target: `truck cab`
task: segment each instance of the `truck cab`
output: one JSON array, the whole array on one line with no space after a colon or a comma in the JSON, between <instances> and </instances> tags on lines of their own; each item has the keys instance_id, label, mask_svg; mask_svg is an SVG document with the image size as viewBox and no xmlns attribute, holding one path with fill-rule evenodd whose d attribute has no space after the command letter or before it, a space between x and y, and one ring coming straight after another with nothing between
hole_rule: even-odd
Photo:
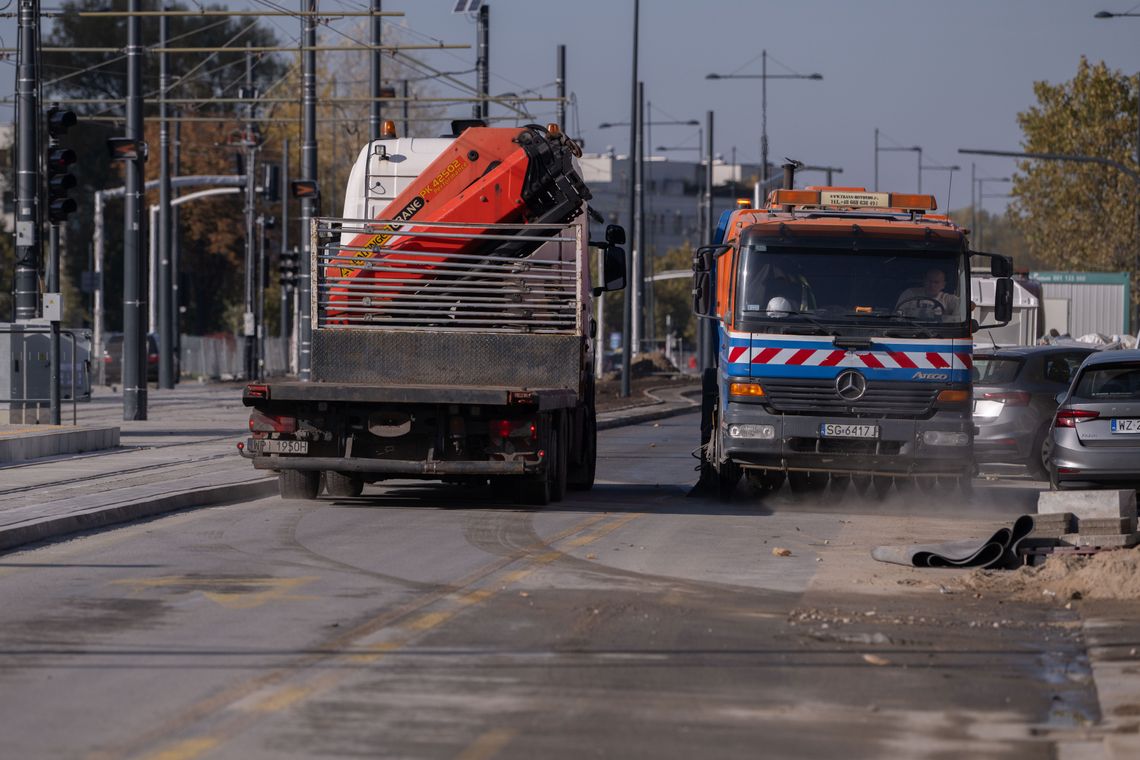
<instances>
[{"instance_id":1,"label":"truck cab","mask_svg":"<svg viewBox=\"0 0 1140 760\"><path fill-rule=\"evenodd\" d=\"M701 453L703 481L715 483L723 497L731 494L743 474L762 492L777 488L787 479L795 493L815 492L832 482L840 487L852 480L860 493L872 486L883 496L894 482L932 486L941 477L968 489L974 472L971 384L973 317L970 291L971 257L990 258L992 272L1000 277L997 318L1007 320L1012 288L1008 258L970 251L965 231L945 216L935 215L935 199L928 195L868 192L860 187L812 187L774 191L763 209L739 209L724 219L722 243L698 250L694 263L697 314L718 324L717 366L706 374Z\"/></svg>"}]
</instances>

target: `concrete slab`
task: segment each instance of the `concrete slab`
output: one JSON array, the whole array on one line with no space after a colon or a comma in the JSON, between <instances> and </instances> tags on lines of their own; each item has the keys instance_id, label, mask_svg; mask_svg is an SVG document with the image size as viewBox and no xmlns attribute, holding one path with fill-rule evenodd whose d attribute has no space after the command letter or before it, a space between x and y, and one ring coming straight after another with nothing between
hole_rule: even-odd
<instances>
[{"instance_id":1,"label":"concrete slab","mask_svg":"<svg viewBox=\"0 0 1140 760\"><path fill-rule=\"evenodd\" d=\"M46 457L82 453L117 448L120 443L120 428L111 426L91 426L87 427L65 426L1 426L0 431L0 463L6 464L31 460Z\"/></svg>"},{"instance_id":2,"label":"concrete slab","mask_svg":"<svg viewBox=\"0 0 1140 760\"><path fill-rule=\"evenodd\" d=\"M1079 519L1090 518L1137 518L1136 493L1133 489L1121 490L1048 491L1039 493L1037 512L1041 514L1070 512Z\"/></svg>"},{"instance_id":3,"label":"concrete slab","mask_svg":"<svg viewBox=\"0 0 1140 760\"><path fill-rule=\"evenodd\" d=\"M1136 518L1086 518L1077 521L1076 531L1082 535L1105 534L1124 534L1136 532Z\"/></svg>"},{"instance_id":4,"label":"concrete slab","mask_svg":"<svg viewBox=\"0 0 1140 760\"><path fill-rule=\"evenodd\" d=\"M1135 533L1108 535L1087 535L1079 534L1065 534L1060 540L1072 546L1085 547L1115 548L1135 546L1140 540L1140 534Z\"/></svg>"}]
</instances>

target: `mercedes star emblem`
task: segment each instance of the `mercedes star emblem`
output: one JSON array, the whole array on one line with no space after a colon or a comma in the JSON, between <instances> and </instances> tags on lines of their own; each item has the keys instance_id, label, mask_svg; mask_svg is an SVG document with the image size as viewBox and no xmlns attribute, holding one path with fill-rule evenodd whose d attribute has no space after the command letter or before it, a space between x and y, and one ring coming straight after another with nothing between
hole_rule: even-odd
<instances>
[{"instance_id":1,"label":"mercedes star emblem","mask_svg":"<svg viewBox=\"0 0 1140 760\"><path fill-rule=\"evenodd\" d=\"M856 371L852 370L847 370L838 375L836 379L836 393L842 398L848 401L856 401L863 397L867 388L867 382L863 375Z\"/></svg>"}]
</instances>

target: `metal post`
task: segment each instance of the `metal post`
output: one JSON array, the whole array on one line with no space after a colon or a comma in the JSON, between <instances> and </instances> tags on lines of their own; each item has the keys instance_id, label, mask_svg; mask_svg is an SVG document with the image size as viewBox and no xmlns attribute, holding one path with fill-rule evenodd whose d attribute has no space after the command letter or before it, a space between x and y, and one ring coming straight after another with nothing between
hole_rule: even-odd
<instances>
[{"instance_id":1,"label":"metal post","mask_svg":"<svg viewBox=\"0 0 1140 760\"><path fill-rule=\"evenodd\" d=\"M160 185L158 217L158 257L159 261L158 294L158 344L159 352L158 383L160 389L174 389L174 353L172 297L173 281L171 266L171 207L170 142L167 99L170 82L167 53L163 52L159 54L160 71L159 88ZM164 15L159 18L160 48L167 48L169 17Z\"/></svg>"},{"instance_id":2,"label":"metal post","mask_svg":"<svg viewBox=\"0 0 1140 760\"><path fill-rule=\"evenodd\" d=\"M712 111L708 111L706 117L707 142L705 149L707 162L705 180L705 215L706 225L701 238L701 245L713 244L716 227L716 223L713 218L713 169L714 143L713 134L714 116ZM697 319L697 346L698 370L702 371L711 365L711 358L713 337L711 320ZM735 166L733 166L734 178L735 183Z\"/></svg>"},{"instance_id":3,"label":"metal post","mask_svg":"<svg viewBox=\"0 0 1140 760\"><path fill-rule=\"evenodd\" d=\"M171 294L170 303L172 342L172 354L180 357L181 339L181 314L180 269L181 252L180 241L180 210L175 205L170 212L171 268ZM182 122L177 118L174 122L174 133L171 170L173 178L181 176L181 132ZM177 371L173 379L176 384L179 380ZM180 112L176 110L176 114L180 116Z\"/></svg>"},{"instance_id":4,"label":"metal post","mask_svg":"<svg viewBox=\"0 0 1140 760\"><path fill-rule=\"evenodd\" d=\"M565 134L567 133L566 114L566 45L558 45L557 52L556 89L558 100L556 107L556 122Z\"/></svg>"},{"instance_id":5,"label":"metal post","mask_svg":"<svg viewBox=\"0 0 1140 760\"><path fill-rule=\"evenodd\" d=\"M143 191L144 187L143 156L140 150L136 158L126 162L125 173L123 328L124 334L122 368L123 394L123 417L125 421L147 419L146 357L147 343L143 319L145 270L140 253L144 238ZM143 141L142 88L142 61L144 50L140 44L140 0L128 0L128 15L126 137L139 142Z\"/></svg>"},{"instance_id":6,"label":"metal post","mask_svg":"<svg viewBox=\"0 0 1140 760\"><path fill-rule=\"evenodd\" d=\"M280 224L280 244L281 262L289 250L289 196L287 190L289 186L289 152L290 146L288 138L283 138L280 187L283 189L281 195ZM279 337L291 343L292 327L291 323L292 311L292 295L294 291L294 284L280 286L280 305Z\"/></svg>"},{"instance_id":7,"label":"metal post","mask_svg":"<svg viewBox=\"0 0 1140 760\"><path fill-rule=\"evenodd\" d=\"M18 13L17 89L16 202L16 264L14 276L14 321L26 321L37 318L39 297L38 274L40 263L40 161L38 141L39 130L38 83L39 0L19 0Z\"/></svg>"},{"instance_id":8,"label":"metal post","mask_svg":"<svg viewBox=\"0 0 1140 760\"><path fill-rule=\"evenodd\" d=\"M879 174L878 167L879 145L879 128L876 127L874 131L874 183L873 187L875 192L878 192L879 188Z\"/></svg>"},{"instance_id":9,"label":"metal post","mask_svg":"<svg viewBox=\"0 0 1140 760\"><path fill-rule=\"evenodd\" d=\"M977 211L976 188L976 163L971 161L971 223L970 228L972 233L976 233L978 216Z\"/></svg>"},{"instance_id":10,"label":"metal post","mask_svg":"<svg viewBox=\"0 0 1140 760\"><path fill-rule=\"evenodd\" d=\"M633 273L632 252L637 241L632 238L636 231L632 224L636 211L635 173L634 168L637 151L637 126L639 114L638 48L639 32L639 0L634 0L631 97L630 140L629 139L630 190L629 197L630 243L626 258L627 272ZM631 295L637 289L628 287L624 298L623 321L622 374L621 395L628 398L631 394L631 375L633 306Z\"/></svg>"},{"instance_id":11,"label":"metal post","mask_svg":"<svg viewBox=\"0 0 1140 760\"><path fill-rule=\"evenodd\" d=\"M301 178L315 180L317 176L316 99L315 76L316 19L313 14L302 17L304 51L302 55L303 73L303 136ZM298 329L299 339L299 380L306 381L311 380L311 347L312 343L311 324L311 248L310 221L314 214L314 202L306 197L301 204L301 254L299 264L299 293L300 309ZM300 0L302 10L315 14L317 10L317 0Z\"/></svg>"},{"instance_id":12,"label":"metal post","mask_svg":"<svg viewBox=\"0 0 1140 760\"><path fill-rule=\"evenodd\" d=\"M766 84L767 80L766 63L766 49L762 51L762 72L761 76L762 86L762 124L761 147L761 182L762 186L761 195L766 196L768 190L767 186L767 182L769 178L768 165L768 142L766 126ZM759 208L759 200L755 205Z\"/></svg>"},{"instance_id":13,"label":"metal post","mask_svg":"<svg viewBox=\"0 0 1140 760\"><path fill-rule=\"evenodd\" d=\"M383 18L378 15L373 15L370 20L370 43L373 47L370 56L370 94L371 98L369 122L369 140L374 141L380 139L381 124L381 102L377 99L381 96L382 68L382 59L383 51L376 48L381 44L382 34L381 24ZM371 9L375 14L382 10L382 0L371 0ZM281 187L287 187L286 183Z\"/></svg>"},{"instance_id":14,"label":"metal post","mask_svg":"<svg viewBox=\"0 0 1140 760\"><path fill-rule=\"evenodd\" d=\"M408 99L408 80L404 80L404 88L401 89L402 95L404 95L404 105L401 109L401 113L404 114L404 128L400 129L400 134L405 137L409 137L411 132L408 132L408 110L410 106Z\"/></svg>"},{"instance_id":15,"label":"metal post","mask_svg":"<svg viewBox=\"0 0 1140 760\"><path fill-rule=\"evenodd\" d=\"M478 58L476 63L477 75L477 86L479 100L475 106L475 119L487 119L489 115L489 7L487 3L482 3L479 8L478 15Z\"/></svg>"},{"instance_id":16,"label":"metal post","mask_svg":"<svg viewBox=\"0 0 1140 760\"><path fill-rule=\"evenodd\" d=\"M256 348L255 363L255 376L259 381L265 378L265 284L266 262L265 233L265 218L263 214L257 216L257 237L256 284L255 317L256 329L255 344Z\"/></svg>"},{"instance_id":17,"label":"metal post","mask_svg":"<svg viewBox=\"0 0 1140 760\"><path fill-rule=\"evenodd\" d=\"M60 352L60 322L54 318L50 323L49 350L50 382L49 403L50 425L61 425ZM49 227L49 261L47 275L47 292L56 294L60 293L60 224L52 223ZM75 368L73 363L72 371L74 375Z\"/></svg>"},{"instance_id":18,"label":"metal post","mask_svg":"<svg viewBox=\"0 0 1140 760\"><path fill-rule=\"evenodd\" d=\"M606 329L604 317L604 292L596 298L596 332L597 338L595 342L595 377L600 380L603 376L604 362L604 356L607 344L606 335ZM604 251L600 248L597 253L597 282L604 282Z\"/></svg>"},{"instance_id":19,"label":"metal post","mask_svg":"<svg viewBox=\"0 0 1140 760\"><path fill-rule=\"evenodd\" d=\"M917 153L918 159L918 187L917 192L921 194L922 188L922 150L921 146L916 146Z\"/></svg>"},{"instance_id":20,"label":"metal post","mask_svg":"<svg viewBox=\"0 0 1140 760\"><path fill-rule=\"evenodd\" d=\"M644 217L645 122L647 121L645 112L644 83L638 82L638 92L637 133L635 168L635 193L637 201L634 219L635 232L633 251L633 279L632 304L634 319L632 327L632 355L637 356L641 351L641 341L644 336L645 314L645 267L646 247Z\"/></svg>"},{"instance_id":21,"label":"metal post","mask_svg":"<svg viewBox=\"0 0 1140 760\"><path fill-rule=\"evenodd\" d=\"M243 144L245 148L245 172L246 178L245 209L244 306L243 327L245 354L245 379L251 381L257 378L257 341L258 327L255 309L255 277L256 271L255 248L255 206L256 180L254 128L253 119L254 107L251 101L247 106L247 124ZM245 57L245 83L248 95L252 95L252 57L248 42Z\"/></svg>"},{"instance_id":22,"label":"metal post","mask_svg":"<svg viewBox=\"0 0 1140 760\"><path fill-rule=\"evenodd\" d=\"M104 246L104 195L102 191L94 191L93 227L93 266L95 277L93 300L93 341L94 363L97 368L98 381L101 385L105 380L104 362L102 356L105 289L103 278Z\"/></svg>"}]
</instances>

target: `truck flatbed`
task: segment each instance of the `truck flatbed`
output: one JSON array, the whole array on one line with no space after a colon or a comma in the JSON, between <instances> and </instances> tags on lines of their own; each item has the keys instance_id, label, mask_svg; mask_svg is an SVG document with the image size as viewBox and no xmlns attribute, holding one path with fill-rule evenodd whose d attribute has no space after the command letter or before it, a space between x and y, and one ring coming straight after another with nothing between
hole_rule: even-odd
<instances>
[{"instance_id":1,"label":"truck flatbed","mask_svg":"<svg viewBox=\"0 0 1140 760\"><path fill-rule=\"evenodd\" d=\"M243 394L243 403L248 406L277 402L317 402L447 404L495 406L522 405L542 411L574 407L578 402L578 394L575 390L560 388L532 388L475 386L379 385L289 381L249 385Z\"/></svg>"}]
</instances>

